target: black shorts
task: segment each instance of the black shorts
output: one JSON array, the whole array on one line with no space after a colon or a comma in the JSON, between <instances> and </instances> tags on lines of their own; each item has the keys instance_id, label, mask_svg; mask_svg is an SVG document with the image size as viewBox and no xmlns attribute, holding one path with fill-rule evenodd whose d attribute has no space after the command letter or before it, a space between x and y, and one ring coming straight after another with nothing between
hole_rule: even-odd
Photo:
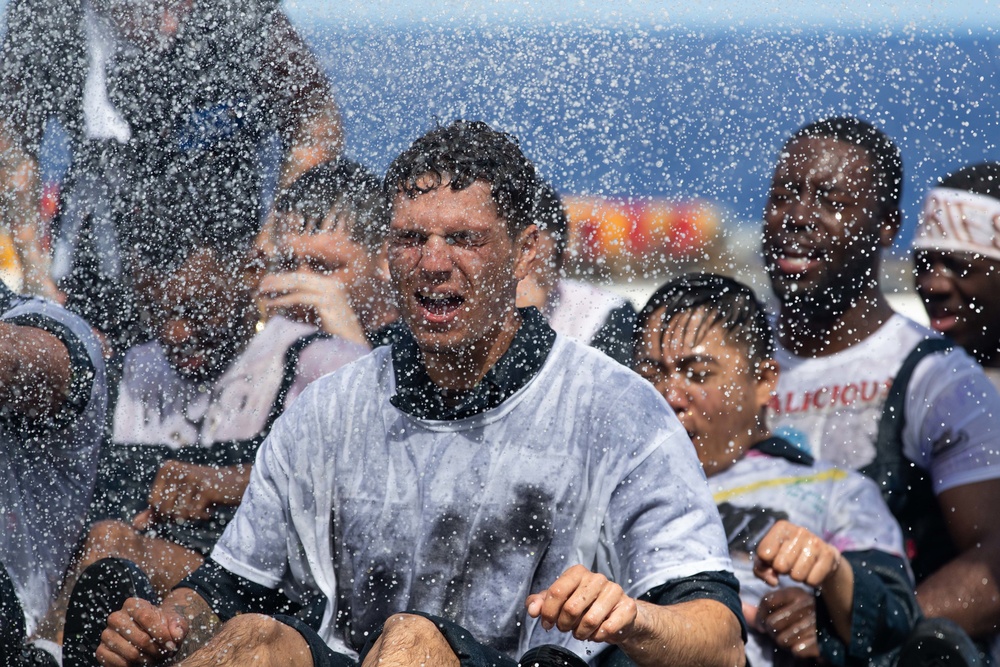
<instances>
[{"instance_id":1,"label":"black shorts","mask_svg":"<svg viewBox=\"0 0 1000 667\"><path fill-rule=\"evenodd\" d=\"M444 637L459 660L462 667L517 667L518 662L478 642L470 632L451 621L420 612L405 612L411 614L421 616L433 622ZM300 633L308 644L312 657L314 667L357 667L361 664L374 643L382 632L381 628L370 638L357 660L331 650L313 629L298 618L288 616L278 615L274 618L291 627Z\"/></svg>"}]
</instances>

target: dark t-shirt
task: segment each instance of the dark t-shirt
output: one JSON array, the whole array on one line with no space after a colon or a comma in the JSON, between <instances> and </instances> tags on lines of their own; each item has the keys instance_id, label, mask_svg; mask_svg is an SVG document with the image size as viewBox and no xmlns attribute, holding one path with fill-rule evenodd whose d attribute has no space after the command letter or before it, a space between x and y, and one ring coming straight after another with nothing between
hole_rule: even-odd
<instances>
[{"instance_id":1,"label":"dark t-shirt","mask_svg":"<svg viewBox=\"0 0 1000 667\"><path fill-rule=\"evenodd\" d=\"M137 250L149 260L164 262L201 236L248 239L259 229L262 176L260 153L263 139L297 113L297 100L326 83L315 60L298 39L288 39L288 23L273 0L210 0L194 3L170 47L158 49L129 41L111 20L79 0L12 0L7 10L8 27L0 67L0 114L31 147L37 147L48 119L58 119L72 137L73 165L63 186L60 213L53 226L53 275L70 295L69 304L106 332L116 333L122 322L133 318L124 249ZM114 112L122 129L113 137L93 131L95 99Z\"/></svg>"}]
</instances>

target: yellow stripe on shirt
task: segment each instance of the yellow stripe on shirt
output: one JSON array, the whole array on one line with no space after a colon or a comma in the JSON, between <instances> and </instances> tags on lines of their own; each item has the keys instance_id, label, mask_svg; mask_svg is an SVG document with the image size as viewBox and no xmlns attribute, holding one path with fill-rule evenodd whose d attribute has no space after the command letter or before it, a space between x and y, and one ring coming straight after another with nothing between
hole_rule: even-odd
<instances>
[{"instance_id":1,"label":"yellow stripe on shirt","mask_svg":"<svg viewBox=\"0 0 1000 667\"><path fill-rule=\"evenodd\" d=\"M844 470L835 468L811 475L794 477L783 477L763 480L731 489L720 491L712 495L717 504L740 495L764 488L805 484L827 480L840 480L848 477L848 472Z\"/></svg>"}]
</instances>

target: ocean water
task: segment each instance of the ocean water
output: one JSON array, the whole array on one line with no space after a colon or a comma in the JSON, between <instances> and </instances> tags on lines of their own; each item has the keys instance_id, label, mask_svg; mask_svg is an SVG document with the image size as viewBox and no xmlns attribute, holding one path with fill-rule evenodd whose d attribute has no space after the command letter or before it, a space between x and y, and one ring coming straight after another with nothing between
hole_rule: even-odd
<instances>
[{"instance_id":1,"label":"ocean water","mask_svg":"<svg viewBox=\"0 0 1000 667\"><path fill-rule=\"evenodd\" d=\"M856 114L882 127L901 147L905 163L904 226L899 245L904 248L910 239L923 193L938 178L967 163L999 158L998 79L1000 36L994 31L954 33L913 28L862 32L739 28L705 30L664 26L588 27L578 25L469 27L464 25L395 27L314 22L301 29L331 77L344 118L348 154L377 169L384 169L393 156L431 125L460 117L485 120L518 136L527 152L562 192L620 197L708 198L726 209L726 225L757 225L778 146L799 125L830 114Z\"/></svg>"}]
</instances>

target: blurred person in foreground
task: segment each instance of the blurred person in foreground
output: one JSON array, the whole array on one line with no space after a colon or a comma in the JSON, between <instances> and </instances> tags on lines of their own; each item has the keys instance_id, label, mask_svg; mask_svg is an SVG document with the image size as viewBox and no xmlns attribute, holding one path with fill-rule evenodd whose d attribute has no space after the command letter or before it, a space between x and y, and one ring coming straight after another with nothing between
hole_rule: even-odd
<instances>
[{"instance_id":1,"label":"blurred person in foreground","mask_svg":"<svg viewBox=\"0 0 1000 667\"><path fill-rule=\"evenodd\" d=\"M532 214L536 172L513 138L478 122L459 121L429 131L393 161L384 180L391 207L388 253L391 278L409 334L311 385L278 421L259 453L244 501L207 562L157 605L132 597L110 616L96 655L102 665L156 664L200 648L185 664L363 665L495 665L568 665L601 664L611 643L639 665L744 665L742 615L721 524L690 441L660 395L634 373L584 345L556 334L535 308L515 308L517 283L528 273L538 238ZM325 614L314 628L292 617L260 614L317 592L326 598ZM124 576L118 592L136 586Z\"/></svg>"},{"instance_id":2,"label":"blurred person in foreground","mask_svg":"<svg viewBox=\"0 0 1000 667\"><path fill-rule=\"evenodd\" d=\"M776 319L777 355L782 371L770 418L775 432L818 459L860 471L874 478L902 528L917 583L917 596L925 616L951 618L976 639L987 640L997 634L1000 615L1000 524L992 520L991 510L1000 504L1000 397L975 360L933 331L894 312L879 285L881 250L890 247L899 227L903 169L899 150L883 132L854 117L824 119L801 128L783 145L776 165L764 217L763 252L772 287L781 307Z\"/></svg>"},{"instance_id":3,"label":"blurred person in foreground","mask_svg":"<svg viewBox=\"0 0 1000 667\"><path fill-rule=\"evenodd\" d=\"M964 167L945 178L927 194L919 226L913 243L917 290L923 301L932 328L957 342L982 365L986 374L996 386L1000 386L1000 227L1000 162L987 162Z\"/></svg>"},{"instance_id":4,"label":"blurred person in foreground","mask_svg":"<svg viewBox=\"0 0 1000 667\"><path fill-rule=\"evenodd\" d=\"M341 139L338 113L321 67L274 0L10 0L6 10L6 30L0 66L0 219L12 232L27 291L63 300L107 335L110 345L119 352L139 335L131 294L127 251L137 237L157 236L165 247L172 239L158 226L138 231L122 225L124 213L164 188L178 174L186 175L185 187L200 192L200 205L256 230L261 218L261 146L277 132L283 153L278 185L283 187L308 168L337 154ZM49 120L57 120L69 135L73 163L61 188L59 213L53 224L51 250L39 219L39 147Z\"/></svg>"},{"instance_id":5,"label":"blurred person in foreground","mask_svg":"<svg viewBox=\"0 0 1000 667\"><path fill-rule=\"evenodd\" d=\"M267 317L278 315L313 324L326 332L363 345L374 347L388 342L392 331L397 327L398 311L388 279L384 244L388 223L380 179L361 165L343 157L311 169L295 181L276 201L269 270L260 283L258 301Z\"/></svg>"},{"instance_id":6,"label":"blurred person in foreground","mask_svg":"<svg viewBox=\"0 0 1000 667\"><path fill-rule=\"evenodd\" d=\"M34 636L67 570L81 534L92 492L107 403L105 368L98 338L83 320L51 302L14 294L0 281L0 513L4 523L0 531L0 665L55 665L57 659L39 647L58 653L58 648L43 642L27 645L26 639Z\"/></svg>"},{"instance_id":7,"label":"blurred person in foreground","mask_svg":"<svg viewBox=\"0 0 1000 667\"><path fill-rule=\"evenodd\" d=\"M749 626L747 660L755 666L804 664L813 658L832 665L884 664L907 637L919 615L900 530L873 481L856 472L818 462L783 439L772 435L767 423L767 408L779 377L772 333L763 307L750 288L730 278L709 274L693 274L676 279L658 288L640 313L636 335L635 368L664 396L691 437L722 516Z\"/></svg>"},{"instance_id":8,"label":"blurred person in foreground","mask_svg":"<svg viewBox=\"0 0 1000 667\"><path fill-rule=\"evenodd\" d=\"M226 220L193 226L186 235L175 235L169 256L159 247L134 258L138 299L148 317L154 339L127 350L111 426L111 436L102 453L89 533L83 546L77 572L105 557L123 558L135 563L149 578L156 593L162 596L202 562L232 517L248 483L257 449L278 417L312 381L368 353L367 347L319 331L316 326L275 315L260 329L255 296L263 267L245 230L228 228ZM53 639L58 639L65 607L55 607L50 615ZM66 584L62 606L76 580L75 574ZM171 212L153 209L149 215L168 216Z\"/></svg>"},{"instance_id":9,"label":"blurred person in foreground","mask_svg":"<svg viewBox=\"0 0 1000 667\"><path fill-rule=\"evenodd\" d=\"M517 303L518 307L534 306L540 310L555 331L598 349L623 364L631 365L632 339L636 312L627 300L606 290L564 276L563 261L568 241L569 223L563 203L552 185L544 181L539 185L535 217L538 228L538 246L531 273L519 283Z\"/></svg>"}]
</instances>

